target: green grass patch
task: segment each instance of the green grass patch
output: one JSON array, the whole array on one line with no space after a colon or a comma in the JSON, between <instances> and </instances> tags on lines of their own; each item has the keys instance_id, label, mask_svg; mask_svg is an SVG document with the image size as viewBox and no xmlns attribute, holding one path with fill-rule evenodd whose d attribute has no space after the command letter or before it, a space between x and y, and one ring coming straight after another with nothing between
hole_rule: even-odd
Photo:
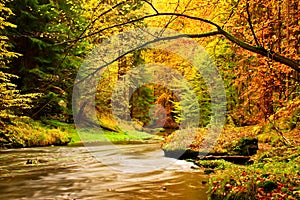
<instances>
[{"instance_id":1,"label":"green grass patch","mask_svg":"<svg viewBox=\"0 0 300 200\"><path fill-rule=\"evenodd\" d=\"M199 166L200 167L214 169L224 170L224 169L229 167L229 166L233 165L232 163L224 161L225 160L197 160L199 161L195 161L195 164Z\"/></svg>"},{"instance_id":2,"label":"green grass patch","mask_svg":"<svg viewBox=\"0 0 300 200\"><path fill-rule=\"evenodd\" d=\"M57 121L53 120L48 120L44 122L46 123L50 126L56 127L68 132L69 136L70 136L71 140L70 144L73 144L85 142L116 142L120 143L141 142L152 139L161 139L161 137L153 134L149 134L145 132L140 131L132 130L125 132L120 131L118 132L114 132L99 128L82 129L78 130L76 129L74 124L70 124Z\"/></svg>"},{"instance_id":3,"label":"green grass patch","mask_svg":"<svg viewBox=\"0 0 300 200\"><path fill-rule=\"evenodd\" d=\"M99 128L89 129L85 129L77 130L74 124L70 124L62 122L56 120L52 120L34 121L30 119L15 121L13 124L7 125L4 130L0 130L0 146L9 147L29 147L42 146L76 144L81 144L84 142L101 142L126 143L141 143L148 142L152 139L161 139L161 137L156 135L149 134L145 132L137 131L133 130L126 132L114 132L106 130Z\"/></svg>"},{"instance_id":4,"label":"green grass patch","mask_svg":"<svg viewBox=\"0 0 300 200\"><path fill-rule=\"evenodd\" d=\"M142 141L151 139L155 139L159 138L158 136L147 134L149 133L141 132L137 131L129 133L123 132L113 132L105 130L79 130L79 134L75 129L75 133L74 131L71 132L72 142L72 143L83 142L123 142L138 141Z\"/></svg>"}]
</instances>

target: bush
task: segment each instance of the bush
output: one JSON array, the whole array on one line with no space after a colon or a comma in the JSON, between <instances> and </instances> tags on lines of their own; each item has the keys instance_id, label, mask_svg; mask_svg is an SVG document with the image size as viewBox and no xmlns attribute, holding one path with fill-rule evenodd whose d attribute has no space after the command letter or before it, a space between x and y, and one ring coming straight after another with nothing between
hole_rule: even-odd
<instances>
[{"instance_id":1,"label":"bush","mask_svg":"<svg viewBox=\"0 0 300 200\"><path fill-rule=\"evenodd\" d=\"M64 145L71 141L70 140L68 133L63 131L59 129L49 128L42 124L38 122L31 121L22 121L18 120L20 121L16 121L5 127L5 130L1 130L0 135L1 140L0 141L0 146L13 147L30 147L39 146L60 145Z\"/></svg>"}]
</instances>

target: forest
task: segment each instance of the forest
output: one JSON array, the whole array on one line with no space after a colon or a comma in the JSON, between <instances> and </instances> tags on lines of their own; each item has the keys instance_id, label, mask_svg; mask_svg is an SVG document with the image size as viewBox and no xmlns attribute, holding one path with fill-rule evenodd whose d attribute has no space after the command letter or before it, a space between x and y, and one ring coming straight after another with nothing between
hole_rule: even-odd
<instances>
[{"instance_id":1,"label":"forest","mask_svg":"<svg viewBox=\"0 0 300 200\"><path fill-rule=\"evenodd\" d=\"M0 0L0 148L15 148L63 145L94 141L111 141L117 143L154 141L159 142L165 151L200 152L225 159L188 158L210 175L208 194L209 199L300 199L300 193L300 94L300 3L296 0L170 0L26 0ZM231 156L249 156L247 163L239 165L225 160Z\"/></svg>"}]
</instances>

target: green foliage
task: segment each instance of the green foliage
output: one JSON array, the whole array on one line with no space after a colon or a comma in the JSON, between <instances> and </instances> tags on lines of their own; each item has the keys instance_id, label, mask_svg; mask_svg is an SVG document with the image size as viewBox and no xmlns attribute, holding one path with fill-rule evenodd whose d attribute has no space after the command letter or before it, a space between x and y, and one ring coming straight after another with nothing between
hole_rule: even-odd
<instances>
[{"instance_id":1,"label":"green foliage","mask_svg":"<svg viewBox=\"0 0 300 200\"><path fill-rule=\"evenodd\" d=\"M153 91L152 89L148 87L142 86L136 90L132 96L130 103L131 107L131 115L133 120L137 120L143 123L144 124L148 124L151 120L149 116L149 111L151 104L152 106L155 100L155 96L153 96Z\"/></svg>"},{"instance_id":2,"label":"green foliage","mask_svg":"<svg viewBox=\"0 0 300 200\"><path fill-rule=\"evenodd\" d=\"M24 110L32 108L32 100L38 96L38 94L20 94L20 91L15 88L18 87L14 84L12 84L10 78L16 76L6 73L2 73L4 72L0 71L0 124L2 124L3 126L4 121L9 122L14 118L18 118L16 117L22 115Z\"/></svg>"},{"instance_id":3,"label":"green foliage","mask_svg":"<svg viewBox=\"0 0 300 200\"><path fill-rule=\"evenodd\" d=\"M85 40L73 42L69 42L78 36L86 25L84 18L80 16L80 6L76 6L77 1L42 1L30 0L26 1L21 0L9 1L5 4L15 15L9 16L8 20L17 26L16 28L7 28L4 32L10 43L13 45L11 49L16 52L20 53L24 56L14 59L9 65L12 72L22 78L17 84L24 93L30 92L43 93L44 96L35 101L35 107L27 113L36 118L45 117L52 117L67 121L71 120L70 109L71 96L69 91L77 70L81 63L82 57L85 56L89 48L88 44ZM51 96L56 96L51 100Z\"/></svg>"},{"instance_id":4,"label":"green foliage","mask_svg":"<svg viewBox=\"0 0 300 200\"><path fill-rule=\"evenodd\" d=\"M32 107L32 100L38 96L38 94L20 94L20 92L17 88L17 85L12 82L13 80L18 78L18 76L8 73L7 72L9 68L7 66L12 58L15 58L19 56L19 54L12 52L8 51L9 45L8 38L2 35L4 29L9 27L14 28L16 26L10 23L6 20L8 16L13 15L12 11L8 8L2 3L0 3L0 13L1 11L0 20L0 31L1 29L0 42L0 131L5 127L5 124L12 122L14 119L23 114L23 111Z\"/></svg>"},{"instance_id":5,"label":"green foliage","mask_svg":"<svg viewBox=\"0 0 300 200\"><path fill-rule=\"evenodd\" d=\"M232 164L223 160L197 160L199 161L195 161L195 164L199 166L199 167L215 169L220 170L224 170L224 169L229 167L231 164L232 166Z\"/></svg>"},{"instance_id":6,"label":"green foliage","mask_svg":"<svg viewBox=\"0 0 300 200\"><path fill-rule=\"evenodd\" d=\"M209 123L211 119L211 99L206 83L201 75L197 74L193 79L192 81L192 85L197 96L199 107L199 112L200 116L199 125L201 127L206 127Z\"/></svg>"},{"instance_id":7,"label":"green foliage","mask_svg":"<svg viewBox=\"0 0 300 200\"><path fill-rule=\"evenodd\" d=\"M238 63L239 57L237 57L233 49L230 45L225 39L219 38L214 38L207 41L206 50L213 57L215 65L217 66L222 77L226 93L227 100L226 98L228 114L231 118L232 122L236 125L242 125L243 116L237 115L239 113L238 106L241 102L240 97L242 85L235 85L235 80L238 76L234 72L238 70Z\"/></svg>"},{"instance_id":8,"label":"green foliage","mask_svg":"<svg viewBox=\"0 0 300 200\"><path fill-rule=\"evenodd\" d=\"M202 76L198 73L191 76L185 77L190 81L186 82L182 82L182 80L172 80L175 84L180 95L180 101L172 101L175 109L171 112L174 113L176 122L179 123L185 122L190 124L190 126L197 126L204 127L208 125L210 121L211 117L211 100L210 95L208 91L207 86ZM198 125L195 119L199 119Z\"/></svg>"}]
</instances>

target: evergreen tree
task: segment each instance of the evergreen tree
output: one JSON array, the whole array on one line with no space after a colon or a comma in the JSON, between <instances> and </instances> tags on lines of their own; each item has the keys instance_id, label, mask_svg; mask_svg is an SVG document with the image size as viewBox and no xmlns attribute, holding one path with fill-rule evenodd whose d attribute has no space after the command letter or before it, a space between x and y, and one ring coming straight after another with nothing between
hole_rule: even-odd
<instances>
[{"instance_id":1,"label":"evergreen tree","mask_svg":"<svg viewBox=\"0 0 300 200\"><path fill-rule=\"evenodd\" d=\"M12 83L12 79L19 78L15 75L6 72L10 69L7 66L11 59L20 56L20 54L15 53L8 50L9 47L8 38L2 34L5 28L9 27L13 28L17 27L13 24L8 22L7 21L5 16L13 15L12 11L8 8L2 3L0 3L0 14L1 12L0 21L0 29L1 33L0 38L0 130L4 128L6 124L12 122L19 115L21 115L23 110L31 108L31 100L37 96L37 94L20 94L20 92L17 88L16 84Z\"/></svg>"},{"instance_id":2,"label":"evergreen tree","mask_svg":"<svg viewBox=\"0 0 300 200\"><path fill-rule=\"evenodd\" d=\"M70 93L75 75L81 63L81 59L88 45L83 42L67 42L74 39L82 31L85 24L84 19L80 17L80 9L74 1L69 1L29 0L15 0L7 3L7 6L16 14L9 17L9 21L17 25L17 28L10 28L5 32L13 46L12 50L22 54L23 56L16 59L10 64L12 71L22 78L17 83L23 92L36 92L43 93L43 97L38 100L35 107L31 111L32 117L37 118L43 117L56 118L68 121L71 117L71 112L69 111L71 99Z\"/></svg>"}]
</instances>

